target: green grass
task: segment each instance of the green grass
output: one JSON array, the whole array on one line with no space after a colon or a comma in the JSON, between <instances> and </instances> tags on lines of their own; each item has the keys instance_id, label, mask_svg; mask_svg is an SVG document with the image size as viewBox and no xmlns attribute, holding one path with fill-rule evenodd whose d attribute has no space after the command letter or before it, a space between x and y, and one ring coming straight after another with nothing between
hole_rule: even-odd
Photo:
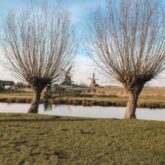
<instances>
[{"instance_id":1,"label":"green grass","mask_svg":"<svg viewBox=\"0 0 165 165\"><path fill-rule=\"evenodd\" d=\"M4 114L0 114L0 165L20 165L24 164L29 165L70 165L103 165L120 164L137 165L141 164L150 165L165 165L165 122L133 120L128 121L124 120L85 119L79 118L68 118L52 117L41 115Z\"/></svg>"}]
</instances>

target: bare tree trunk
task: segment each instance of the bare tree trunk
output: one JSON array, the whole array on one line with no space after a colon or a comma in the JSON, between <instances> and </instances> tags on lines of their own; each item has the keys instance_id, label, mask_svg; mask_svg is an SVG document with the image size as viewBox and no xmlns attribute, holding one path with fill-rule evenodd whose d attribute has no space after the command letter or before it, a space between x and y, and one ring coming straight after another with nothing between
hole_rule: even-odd
<instances>
[{"instance_id":1,"label":"bare tree trunk","mask_svg":"<svg viewBox=\"0 0 165 165\"><path fill-rule=\"evenodd\" d=\"M28 113L38 113L38 109L41 95L41 91L39 90L34 89L34 94L32 103L28 111Z\"/></svg>"},{"instance_id":2,"label":"bare tree trunk","mask_svg":"<svg viewBox=\"0 0 165 165\"><path fill-rule=\"evenodd\" d=\"M125 112L125 119L136 119L136 113L135 115L137 104L137 102L139 94L138 92L129 92L129 97L127 105L127 108Z\"/></svg>"}]
</instances>

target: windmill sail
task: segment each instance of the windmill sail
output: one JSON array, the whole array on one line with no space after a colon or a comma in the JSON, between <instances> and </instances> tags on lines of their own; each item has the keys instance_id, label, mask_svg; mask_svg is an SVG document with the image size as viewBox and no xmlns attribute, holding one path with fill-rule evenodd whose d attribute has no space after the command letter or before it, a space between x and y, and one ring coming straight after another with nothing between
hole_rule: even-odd
<instances>
[{"instance_id":1,"label":"windmill sail","mask_svg":"<svg viewBox=\"0 0 165 165\"><path fill-rule=\"evenodd\" d=\"M68 86L72 86L72 82L70 72L72 68L72 66L70 66L66 72L65 70L65 76L64 80L61 84L61 85Z\"/></svg>"},{"instance_id":2,"label":"windmill sail","mask_svg":"<svg viewBox=\"0 0 165 165\"><path fill-rule=\"evenodd\" d=\"M90 86L93 87L99 86L96 82L96 80L99 80L95 78L95 73L93 73L93 77L91 78L87 78L91 80L91 82Z\"/></svg>"}]
</instances>

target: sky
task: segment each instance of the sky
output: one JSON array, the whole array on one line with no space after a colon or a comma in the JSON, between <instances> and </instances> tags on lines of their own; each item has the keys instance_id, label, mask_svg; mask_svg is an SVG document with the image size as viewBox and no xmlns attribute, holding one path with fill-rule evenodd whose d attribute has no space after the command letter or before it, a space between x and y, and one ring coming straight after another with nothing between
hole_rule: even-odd
<instances>
[{"instance_id":1,"label":"sky","mask_svg":"<svg viewBox=\"0 0 165 165\"><path fill-rule=\"evenodd\" d=\"M87 31L90 18L90 15L99 7L103 7L103 9L106 5L105 0L46 0L48 1L42 0L32 0L33 6L36 8L40 7L44 2L46 2L51 5L55 5L57 3L67 9L68 9L71 14L71 22L73 26L76 30L76 32L80 47L77 52L75 60L74 65L75 66L72 72L72 77L73 81L79 84L81 83L90 84L90 79L88 78L92 77L93 72L94 73L96 74L97 81L99 84L106 85L118 85L118 83L113 80L112 79L105 76L87 55L87 53L82 46L82 41L84 40L84 36L86 36ZM31 0L0 0L0 26L2 26L3 20L6 13L10 10L14 10L18 11L23 9L26 8L31 5ZM0 72L4 74L1 74L1 79L6 80L10 80L19 81L10 73L0 66ZM163 76L160 75L157 79L152 81L148 83L148 85L157 86L165 86L164 74ZM2 52L0 48L0 53Z\"/></svg>"}]
</instances>

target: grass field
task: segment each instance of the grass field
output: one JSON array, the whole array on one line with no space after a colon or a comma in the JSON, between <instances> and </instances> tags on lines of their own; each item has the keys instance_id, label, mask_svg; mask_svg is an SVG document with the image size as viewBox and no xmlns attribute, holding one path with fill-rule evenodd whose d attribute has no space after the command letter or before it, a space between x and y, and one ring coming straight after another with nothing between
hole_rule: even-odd
<instances>
[{"instance_id":1,"label":"grass field","mask_svg":"<svg viewBox=\"0 0 165 165\"><path fill-rule=\"evenodd\" d=\"M105 120L74 118L63 118L38 115L4 114L0 114L0 135L1 139L0 144L0 165L20 165L24 164L29 165L78 165L109 165L113 164L142 165L165 165L165 122L147 121L133 120L129 121L123 120Z\"/></svg>"},{"instance_id":2,"label":"grass field","mask_svg":"<svg viewBox=\"0 0 165 165\"><path fill-rule=\"evenodd\" d=\"M92 105L111 106L126 106L127 100L127 95L124 90L123 88L116 87L113 87L109 88L96 88L96 89L95 93L91 93L91 96L83 97L70 97L72 96L64 97L57 97L49 100L53 103L56 104L64 104L83 105L88 105L88 106ZM144 88L144 89L139 98L138 102L138 106L141 107L160 108L165 108L165 88L158 88L160 87L155 88L151 88L147 87L149 88ZM10 103L14 102L19 103L30 103L32 99L32 93L30 92L21 92L7 93L1 92L0 95L0 102L6 102ZM43 102L43 98L41 98L41 102Z\"/></svg>"}]
</instances>

